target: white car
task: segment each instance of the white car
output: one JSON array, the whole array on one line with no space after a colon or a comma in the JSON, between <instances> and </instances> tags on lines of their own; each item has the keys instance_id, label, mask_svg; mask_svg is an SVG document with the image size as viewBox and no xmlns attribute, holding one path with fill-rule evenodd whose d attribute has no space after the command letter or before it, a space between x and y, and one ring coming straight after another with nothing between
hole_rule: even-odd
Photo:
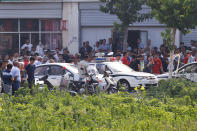
<instances>
[{"instance_id":1,"label":"white car","mask_svg":"<svg viewBox=\"0 0 197 131\"><path fill-rule=\"evenodd\" d=\"M50 63L48 64L43 64L36 67L34 75L35 75L35 84L39 84L42 85L44 84L43 81L40 81L39 78L44 77L42 76L48 75L48 80L52 85L56 87L60 87L60 84L63 77L64 83L64 85L67 85L67 87L70 80L79 81L79 73L77 67L72 64L66 63ZM99 83L99 87L100 87L102 91L106 85L106 83L103 77L103 75L98 73L97 69L93 66L89 66L87 69L88 73L91 74L95 74L95 79L97 79ZM70 77L71 76L73 77Z\"/></svg>"},{"instance_id":2,"label":"white car","mask_svg":"<svg viewBox=\"0 0 197 131\"><path fill-rule=\"evenodd\" d=\"M44 77L42 76L48 75L48 80L53 86L58 87L60 86L60 83L62 79L62 77L66 78L68 81L70 75L74 77L72 78L77 81L78 80L79 80L78 70L74 65L66 63L51 63L47 64L43 64L36 67L34 75L35 75L35 84L43 84L43 82L38 80L40 79L38 78Z\"/></svg>"},{"instance_id":3,"label":"white car","mask_svg":"<svg viewBox=\"0 0 197 131\"><path fill-rule=\"evenodd\" d=\"M137 86L141 85L145 87L156 86L157 86L158 82L158 80L156 76L152 74L143 72L137 72L133 70L129 67L128 66L123 64L119 62L104 62L100 63L92 63L90 64L95 65L100 74L103 74L105 70L110 73L110 74L114 79L116 81L127 88L127 90L129 90Z\"/></svg>"},{"instance_id":4,"label":"white car","mask_svg":"<svg viewBox=\"0 0 197 131\"><path fill-rule=\"evenodd\" d=\"M174 78L178 78L182 77L192 81L195 82L197 82L197 62L194 63L188 64L187 64L178 69L174 72L172 73L172 77ZM167 74L162 74L157 76L158 80L168 80L169 78L169 73L165 73Z\"/></svg>"}]
</instances>

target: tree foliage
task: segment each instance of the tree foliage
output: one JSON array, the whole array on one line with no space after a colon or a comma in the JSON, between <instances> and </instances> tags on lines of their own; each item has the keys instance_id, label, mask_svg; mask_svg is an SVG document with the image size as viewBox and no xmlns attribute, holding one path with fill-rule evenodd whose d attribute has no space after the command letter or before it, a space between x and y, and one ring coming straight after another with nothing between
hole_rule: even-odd
<instances>
[{"instance_id":1,"label":"tree foliage","mask_svg":"<svg viewBox=\"0 0 197 131\"><path fill-rule=\"evenodd\" d=\"M144 0L99 0L104 3L100 8L102 12L112 14L117 16L122 23L123 26L129 26L129 24L134 24L132 23L143 21L145 19L150 17L150 13L144 13L140 12L142 9L142 5L144 5L146 1Z\"/></svg>"},{"instance_id":2,"label":"tree foliage","mask_svg":"<svg viewBox=\"0 0 197 131\"><path fill-rule=\"evenodd\" d=\"M197 0L147 0L147 4L152 8L152 13L154 16L160 23L165 24L169 28L178 29L183 33L185 34L189 32L190 29L194 29L196 27L197 23Z\"/></svg>"},{"instance_id":3,"label":"tree foliage","mask_svg":"<svg viewBox=\"0 0 197 131\"><path fill-rule=\"evenodd\" d=\"M128 33L128 29L129 25L131 25L136 22L140 22L151 17L151 13L147 12L142 12L143 5L145 5L146 1L147 0L99 0L103 3L100 7L100 9L102 12L112 14L117 16L121 22L122 23L114 23L115 30L118 31L124 32L123 49L124 50L126 50L127 45Z\"/></svg>"}]
</instances>

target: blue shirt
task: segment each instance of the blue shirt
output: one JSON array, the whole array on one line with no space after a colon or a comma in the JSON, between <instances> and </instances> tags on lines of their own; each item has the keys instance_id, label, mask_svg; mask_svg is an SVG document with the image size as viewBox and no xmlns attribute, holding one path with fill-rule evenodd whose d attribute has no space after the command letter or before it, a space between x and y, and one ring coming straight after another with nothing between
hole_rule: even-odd
<instances>
[{"instance_id":1,"label":"blue shirt","mask_svg":"<svg viewBox=\"0 0 197 131\"><path fill-rule=\"evenodd\" d=\"M35 65L32 65L28 64L25 69L26 69L26 71L28 75L28 80L34 80L34 77Z\"/></svg>"},{"instance_id":2,"label":"blue shirt","mask_svg":"<svg viewBox=\"0 0 197 131\"><path fill-rule=\"evenodd\" d=\"M13 84L12 83L12 75L11 71L10 71L7 69L5 69L2 74L3 83L9 85Z\"/></svg>"}]
</instances>

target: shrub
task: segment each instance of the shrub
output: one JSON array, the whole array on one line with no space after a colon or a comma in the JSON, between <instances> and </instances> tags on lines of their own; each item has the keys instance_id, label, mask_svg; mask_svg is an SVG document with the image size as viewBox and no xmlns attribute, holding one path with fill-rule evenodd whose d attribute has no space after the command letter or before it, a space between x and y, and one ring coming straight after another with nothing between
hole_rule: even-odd
<instances>
[{"instance_id":1,"label":"shrub","mask_svg":"<svg viewBox=\"0 0 197 131\"><path fill-rule=\"evenodd\" d=\"M142 93L144 99L137 99L134 94L130 94L125 92L121 92L111 95L103 94L88 96L72 96L65 92L60 92L56 90L50 91L46 88L40 90L37 85L31 91L26 88L21 88L16 94L16 96L11 96L3 95L0 99L0 130L40 130L44 131L51 130L103 130L152 130L193 130L197 129L197 108L195 107L196 95L196 83L192 83L184 80L177 80L173 79L168 82L161 81L158 88L153 88L145 92L147 93Z\"/></svg>"}]
</instances>

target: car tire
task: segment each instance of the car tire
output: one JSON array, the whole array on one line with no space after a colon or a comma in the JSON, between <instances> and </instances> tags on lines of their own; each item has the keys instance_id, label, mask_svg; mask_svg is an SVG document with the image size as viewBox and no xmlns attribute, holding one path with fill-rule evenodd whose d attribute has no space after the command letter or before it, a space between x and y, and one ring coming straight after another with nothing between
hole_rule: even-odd
<instances>
[{"instance_id":1,"label":"car tire","mask_svg":"<svg viewBox=\"0 0 197 131\"><path fill-rule=\"evenodd\" d=\"M122 91L131 91L131 88L129 82L126 80L123 79L118 82L119 83L121 84L119 86L118 84L118 89L120 89L120 86L124 86L125 88L126 89Z\"/></svg>"}]
</instances>

